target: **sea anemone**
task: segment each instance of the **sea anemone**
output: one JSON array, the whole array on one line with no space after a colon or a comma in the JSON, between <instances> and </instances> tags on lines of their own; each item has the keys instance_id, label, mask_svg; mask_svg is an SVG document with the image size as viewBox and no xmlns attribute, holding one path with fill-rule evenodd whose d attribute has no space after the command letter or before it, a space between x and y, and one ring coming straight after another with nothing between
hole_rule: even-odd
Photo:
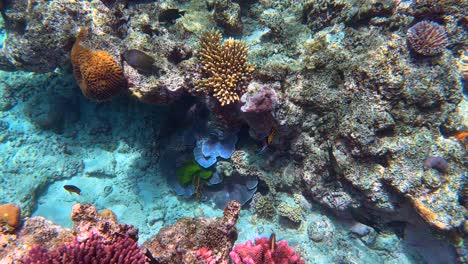
<instances>
[{"instance_id":1,"label":"sea anemone","mask_svg":"<svg viewBox=\"0 0 468 264\"><path fill-rule=\"evenodd\" d=\"M413 50L417 53L421 55L428 56L433 56L441 53L448 43L448 39L446 33L445 27L435 22L429 21L421 21L409 28L407 32L407 38L410 45Z\"/></svg>"}]
</instances>

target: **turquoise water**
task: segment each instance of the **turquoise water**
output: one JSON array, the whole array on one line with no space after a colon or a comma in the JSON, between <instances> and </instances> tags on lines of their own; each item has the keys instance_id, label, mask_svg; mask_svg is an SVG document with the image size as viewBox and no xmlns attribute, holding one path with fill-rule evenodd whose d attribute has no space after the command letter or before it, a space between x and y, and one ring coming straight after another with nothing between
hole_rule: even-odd
<instances>
[{"instance_id":1,"label":"turquoise water","mask_svg":"<svg viewBox=\"0 0 468 264\"><path fill-rule=\"evenodd\" d=\"M106 1L41 1L28 10L13 1L3 1L0 36L0 204L13 203L21 207L21 223L39 215L65 228L74 228L69 214L76 203L90 203L99 210L110 209L120 222L138 227L140 245L183 217L223 217L223 207L233 198L243 205L237 225L237 244L275 233L277 240L285 240L308 263L466 263L466 177L467 173L466 140L462 135L468 131L468 106L466 96L467 29L460 21L467 15L464 6L449 0L445 9L434 3L424 6L412 1L200 1L140 1L111 4ZM85 85L79 81L88 78L70 55L78 44L87 50L104 50L120 70L112 73L121 76L127 85L116 92L104 91L105 100L96 100L91 81ZM424 20L434 21L448 40L431 44L441 46L436 55L423 54L407 35L409 28ZM229 64L204 63L211 46L203 46L203 33L214 28L222 35L218 50L209 57L213 62L218 54L235 57ZM210 67L224 70L220 78L224 88L232 81L237 99L226 105L211 83L199 84L211 76ZM245 45L245 59L224 50L223 41ZM198 169L185 184L181 178L183 167L192 162ZM1 263L17 263L7 257L14 244L10 242L8 250L0 248ZM93 74L105 59L94 60L86 55L80 67L90 61ZM200 155L214 163L206 166L210 176L205 179L199 173L205 165ZM87 28L88 36L76 42L77 31ZM101 74L96 78L109 88L109 75ZM80 188L80 193L66 191L66 184ZM243 77L236 82L231 72ZM440 163L428 162L438 156Z\"/></svg>"}]
</instances>

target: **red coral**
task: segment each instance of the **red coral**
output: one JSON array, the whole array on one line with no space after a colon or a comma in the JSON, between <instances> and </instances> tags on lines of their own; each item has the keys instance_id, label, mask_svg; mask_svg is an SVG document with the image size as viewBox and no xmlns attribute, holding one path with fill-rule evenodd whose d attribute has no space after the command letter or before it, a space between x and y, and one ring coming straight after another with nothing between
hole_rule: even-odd
<instances>
[{"instance_id":1,"label":"red coral","mask_svg":"<svg viewBox=\"0 0 468 264\"><path fill-rule=\"evenodd\" d=\"M101 236L94 234L84 241L80 241L76 238L72 243L62 245L56 249L51 251L48 251L41 246L36 246L32 248L23 262L25 264L52 264L65 263L69 264L88 263L93 263L108 264L112 263L119 264L143 264L146 262L146 258L138 246L136 241L127 236L121 237L113 243L107 243Z\"/></svg>"},{"instance_id":2,"label":"red coral","mask_svg":"<svg viewBox=\"0 0 468 264\"><path fill-rule=\"evenodd\" d=\"M244 244L237 245L230 253L231 260L236 264L305 264L305 262L300 259L300 255L295 253L294 249L288 246L287 241L283 240L278 242L275 241L275 236L273 233L270 239L264 238L256 238L254 246L251 241L248 241Z\"/></svg>"}]
</instances>

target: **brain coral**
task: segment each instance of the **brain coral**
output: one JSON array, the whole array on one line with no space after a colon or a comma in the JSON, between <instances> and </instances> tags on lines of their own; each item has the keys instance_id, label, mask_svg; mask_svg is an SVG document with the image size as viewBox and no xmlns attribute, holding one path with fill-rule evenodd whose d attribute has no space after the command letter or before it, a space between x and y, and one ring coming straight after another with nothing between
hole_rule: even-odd
<instances>
[{"instance_id":1,"label":"brain coral","mask_svg":"<svg viewBox=\"0 0 468 264\"><path fill-rule=\"evenodd\" d=\"M81 90L86 97L92 100L99 101L105 101L118 94L121 90L127 86L127 82L123 74L123 70L108 52L100 50L91 50L85 47L80 44L81 40L87 36L85 30L80 30L76 41L71 52L71 59L75 78Z\"/></svg>"},{"instance_id":2,"label":"brain coral","mask_svg":"<svg viewBox=\"0 0 468 264\"><path fill-rule=\"evenodd\" d=\"M434 22L430 21L422 21L410 27L407 33L407 38L409 43L411 47L416 53L427 56L433 56L441 53L448 43L448 39L446 33L445 27Z\"/></svg>"},{"instance_id":3,"label":"brain coral","mask_svg":"<svg viewBox=\"0 0 468 264\"><path fill-rule=\"evenodd\" d=\"M202 70L205 78L195 81L195 91L200 92L204 92L212 95L220 102L222 106L238 101L246 89L251 79L255 67L247 62L248 49L246 43L238 40L230 39L221 44L222 37L220 33L215 31L208 31L203 34L200 39L200 44L201 48L200 55L202 66Z\"/></svg>"}]
</instances>

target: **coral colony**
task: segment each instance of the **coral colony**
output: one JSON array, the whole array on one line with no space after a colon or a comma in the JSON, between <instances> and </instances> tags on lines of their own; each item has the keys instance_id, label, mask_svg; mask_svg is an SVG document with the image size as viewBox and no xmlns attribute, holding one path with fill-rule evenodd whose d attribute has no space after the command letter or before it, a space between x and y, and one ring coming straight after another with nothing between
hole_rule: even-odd
<instances>
[{"instance_id":1,"label":"coral colony","mask_svg":"<svg viewBox=\"0 0 468 264\"><path fill-rule=\"evenodd\" d=\"M61 0L42 1L2 0L0 10L0 264L111 264L247 264L364 263L468 263L468 163L466 158L468 127L468 59L467 1L453 0L396 1L388 0L238 0L83 1Z\"/></svg>"}]
</instances>

